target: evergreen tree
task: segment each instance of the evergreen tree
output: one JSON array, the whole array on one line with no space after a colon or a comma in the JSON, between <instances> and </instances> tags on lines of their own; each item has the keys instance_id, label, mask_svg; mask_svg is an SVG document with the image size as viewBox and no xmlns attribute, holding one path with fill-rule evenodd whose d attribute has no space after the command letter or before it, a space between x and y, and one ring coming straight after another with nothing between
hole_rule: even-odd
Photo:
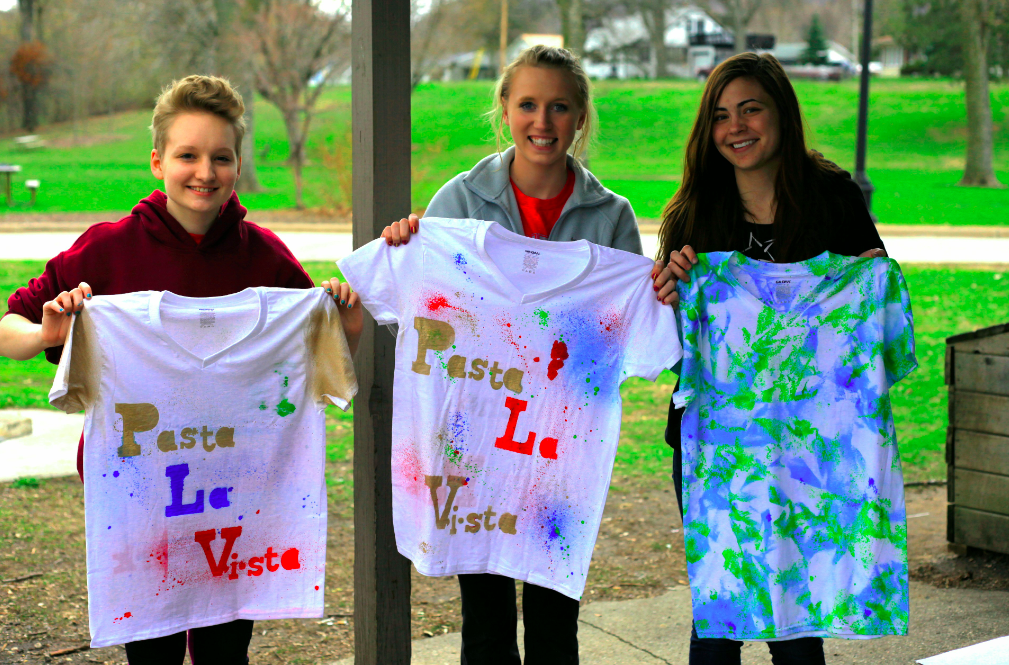
<instances>
[{"instance_id":1,"label":"evergreen tree","mask_svg":"<svg viewBox=\"0 0 1009 665\"><path fill-rule=\"evenodd\" d=\"M824 36L823 30L818 14L814 14L807 34L807 46L801 57L801 62L805 64L824 65L828 63L827 52L829 48Z\"/></svg>"}]
</instances>

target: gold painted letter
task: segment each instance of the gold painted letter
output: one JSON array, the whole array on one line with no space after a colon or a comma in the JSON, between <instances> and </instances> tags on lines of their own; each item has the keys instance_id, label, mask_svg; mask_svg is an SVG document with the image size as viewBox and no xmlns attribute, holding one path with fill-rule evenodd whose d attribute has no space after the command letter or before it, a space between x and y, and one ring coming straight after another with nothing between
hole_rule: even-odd
<instances>
[{"instance_id":1,"label":"gold painted letter","mask_svg":"<svg viewBox=\"0 0 1009 665\"><path fill-rule=\"evenodd\" d=\"M443 351L451 347L455 339L454 329L447 323L421 317L415 317L414 326L418 333L418 345L417 356L412 366L412 370L416 373L424 375L430 375L431 367L426 361L427 350L438 351Z\"/></svg>"},{"instance_id":2,"label":"gold painted letter","mask_svg":"<svg viewBox=\"0 0 1009 665\"><path fill-rule=\"evenodd\" d=\"M122 457L131 456L137 456L141 454L141 447L136 443L134 433L151 431L159 423L159 412L153 404L145 403L130 404L122 403L115 403L115 412L123 417L122 445L117 449L117 454Z\"/></svg>"}]
</instances>

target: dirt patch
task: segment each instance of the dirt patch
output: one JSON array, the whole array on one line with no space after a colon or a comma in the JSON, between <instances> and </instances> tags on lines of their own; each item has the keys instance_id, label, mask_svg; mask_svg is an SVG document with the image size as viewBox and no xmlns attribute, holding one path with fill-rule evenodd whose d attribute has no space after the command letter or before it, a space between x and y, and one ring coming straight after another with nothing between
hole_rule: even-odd
<instances>
[{"instance_id":1,"label":"dirt patch","mask_svg":"<svg viewBox=\"0 0 1009 665\"><path fill-rule=\"evenodd\" d=\"M76 478L43 480L37 488L0 485L0 580L19 580L0 583L0 663L125 663L123 647L81 651L52 658L47 654L88 643L87 594L84 537L83 487ZM608 499L583 602L654 597L687 582L681 524L671 483L661 478L616 478ZM334 483L330 490L326 614L325 619L258 621L249 653L254 662L279 663L330 662L353 654L353 519L345 485ZM913 577L941 586L963 586L988 589L1009 589L1009 557L974 552L960 558L947 550L945 538L945 487L908 488L907 493L909 559ZM459 630L461 623L459 592L455 578L427 578L414 573L411 611L413 639ZM347 478L351 472L349 464L329 464L326 471L331 478Z\"/></svg>"}]
</instances>

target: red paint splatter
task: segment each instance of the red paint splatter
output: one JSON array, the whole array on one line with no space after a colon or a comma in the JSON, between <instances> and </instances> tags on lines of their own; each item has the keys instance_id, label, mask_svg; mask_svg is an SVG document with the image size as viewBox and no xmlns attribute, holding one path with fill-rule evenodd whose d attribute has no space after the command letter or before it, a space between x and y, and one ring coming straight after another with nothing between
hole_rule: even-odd
<instances>
[{"instance_id":1,"label":"red paint splatter","mask_svg":"<svg viewBox=\"0 0 1009 665\"><path fill-rule=\"evenodd\" d=\"M319 586L317 584L315 587L315 590L319 590Z\"/></svg>"},{"instance_id":2,"label":"red paint splatter","mask_svg":"<svg viewBox=\"0 0 1009 665\"><path fill-rule=\"evenodd\" d=\"M559 341L554 341L551 352L551 361L548 366L548 379L553 380L558 376L558 370L564 367L564 362L569 356L566 343Z\"/></svg>"},{"instance_id":3,"label":"red paint splatter","mask_svg":"<svg viewBox=\"0 0 1009 665\"><path fill-rule=\"evenodd\" d=\"M447 298L441 294L434 294L426 299L424 303L429 312L436 312L442 309L449 309L458 311L468 315L471 314L463 308L451 304Z\"/></svg>"},{"instance_id":4,"label":"red paint splatter","mask_svg":"<svg viewBox=\"0 0 1009 665\"><path fill-rule=\"evenodd\" d=\"M124 618L129 618L132 616L131 612L127 612L124 614Z\"/></svg>"},{"instance_id":5,"label":"red paint splatter","mask_svg":"<svg viewBox=\"0 0 1009 665\"><path fill-rule=\"evenodd\" d=\"M538 357L534 357L533 360L535 362L539 362L540 360L540 358Z\"/></svg>"},{"instance_id":6,"label":"red paint splatter","mask_svg":"<svg viewBox=\"0 0 1009 665\"><path fill-rule=\"evenodd\" d=\"M257 510L256 513L257 515L260 514L260 510Z\"/></svg>"}]
</instances>

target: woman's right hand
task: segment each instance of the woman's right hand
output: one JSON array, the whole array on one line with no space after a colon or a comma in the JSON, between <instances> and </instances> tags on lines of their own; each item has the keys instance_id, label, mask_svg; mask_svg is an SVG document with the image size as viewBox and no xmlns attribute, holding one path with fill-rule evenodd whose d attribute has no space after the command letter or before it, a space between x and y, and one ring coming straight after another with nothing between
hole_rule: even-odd
<instances>
[{"instance_id":1,"label":"woman's right hand","mask_svg":"<svg viewBox=\"0 0 1009 665\"><path fill-rule=\"evenodd\" d=\"M398 246L401 244L407 244L411 235L417 233L419 229L419 217L415 214L410 214L409 216L391 224L384 229L381 235L386 241L388 245Z\"/></svg>"},{"instance_id":2,"label":"woman's right hand","mask_svg":"<svg viewBox=\"0 0 1009 665\"><path fill-rule=\"evenodd\" d=\"M679 302L679 297L676 289L677 281L690 282L689 270L697 263L697 257L692 247L686 245L679 251L671 251L668 264L661 266L661 261L657 261L653 272L654 282L653 287L659 300L664 303L676 307Z\"/></svg>"},{"instance_id":3,"label":"woman's right hand","mask_svg":"<svg viewBox=\"0 0 1009 665\"><path fill-rule=\"evenodd\" d=\"M43 307L43 314L40 333L43 348L48 348L63 345L71 322L73 313L81 311L86 300L90 300L92 296L92 289L86 282L81 282L78 287L68 292L64 291L52 300L45 303Z\"/></svg>"}]
</instances>

